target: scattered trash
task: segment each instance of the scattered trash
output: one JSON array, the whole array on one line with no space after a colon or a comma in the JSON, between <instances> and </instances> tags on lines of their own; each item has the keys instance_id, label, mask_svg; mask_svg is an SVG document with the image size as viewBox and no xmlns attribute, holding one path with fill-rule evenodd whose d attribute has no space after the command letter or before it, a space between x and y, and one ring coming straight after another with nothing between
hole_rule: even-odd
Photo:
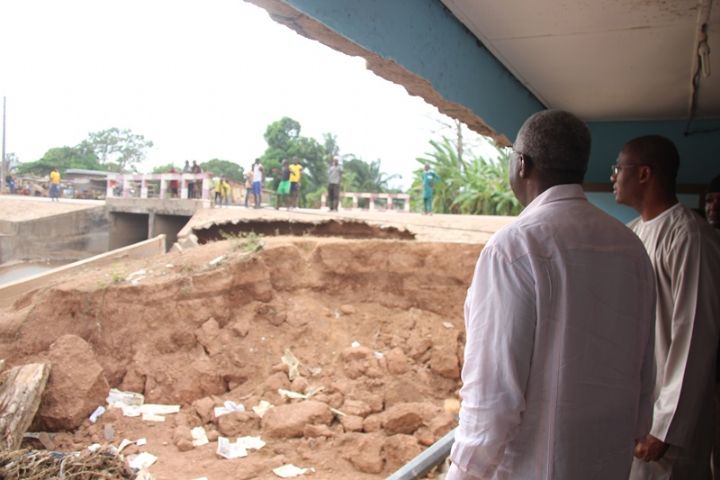
<instances>
[{"instance_id":1,"label":"scattered trash","mask_svg":"<svg viewBox=\"0 0 720 480\"><path fill-rule=\"evenodd\" d=\"M312 376L317 376L321 374L322 370L322 368L320 367L310 367L306 369L309 371L311 377Z\"/></svg>"},{"instance_id":2,"label":"scattered trash","mask_svg":"<svg viewBox=\"0 0 720 480\"><path fill-rule=\"evenodd\" d=\"M174 267L174 264L170 263L169 263L165 265L166 268L170 268Z\"/></svg>"},{"instance_id":3,"label":"scattered trash","mask_svg":"<svg viewBox=\"0 0 720 480\"><path fill-rule=\"evenodd\" d=\"M209 262L208 265L211 266L215 266L222 262L227 257L224 255L217 257Z\"/></svg>"},{"instance_id":4,"label":"scattered trash","mask_svg":"<svg viewBox=\"0 0 720 480\"><path fill-rule=\"evenodd\" d=\"M103 406L98 406L89 417L89 421L94 424L95 423L96 423L98 418L103 415L106 411L105 407Z\"/></svg>"},{"instance_id":5,"label":"scattered trash","mask_svg":"<svg viewBox=\"0 0 720 480\"><path fill-rule=\"evenodd\" d=\"M233 401L228 400L224 402L223 406L214 408L214 414L216 418L233 412L245 412L244 405L233 402Z\"/></svg>"},{"instance_id":6,"label":"scattered trash","mask_svg":"<svg viewBox=\"0 0 720 480\"><path fill-rule=\"evenodd\" d=\"M23 434L23 438L31 438L40 441L43 446L46 450L55 450L55 445L50 435L46 432L39 432L35 433L31 432L27 432Z\"/></svg>"},{"instance_id":7,"label":"scattered trash","mask_svg":"<svg viewBox=\"0 0 720 480\"><path fill-rule=\"evenodd\" d=\"M102 448L101 444L97 443L95 443L90 445L86 448L92 453L94 453L96 452Z\"/></svg>"},{"instance_id":8,"label":"scattered trash","mask_svg":"<svg viewBox=\"0 0 720 480\"><path fill-rule=\"evenodd\" d=\"M106 400L110 407L121 408L127 406L139 406L144 404L144 396L139 393L122 391L117 389L111 389Z\"/></svg>"},{"instance_id":9,"label":"scattered trash","mask_svg":"<svg viewBox=\"0 0 720 480\"><path fill-rule=\"evenodd\" d=\"M351 347L353 348L357 348L361 346L361 345L358 341L354 341L351 343Z\"/></svg>"},{"instance_id":10,"label":"scattered trash","mask_svg":"<svg viewBox=\"0 0 720 480\"><path fill-rule=\"evenodd\" d=\"M135 478L135 480L154 480L154 477L146 470L140 470Z\"/></svg>"},{"instance_id":11,"label":"scattered trash","mask_svg":"<svg viewBox=\"0 0 720 480\"><path fill-rule=\"evenodd\" d=\"M147 442L146 438L140 438L134 443L138 446L143 446L147 444Z\"/></svg>"},{"instance_id":12,"label":"scattered trash","mask_svg":"<svg viewBox=\"0 0 720 480\"><path fill-rule=\"evenodd\" d=\"M380 359L384 357L384 354L381 352L375 351L373 354L376 359Z\"/></svg>"},{"instance_id":13,"label":"scattered trash","mask_svg":"<svg viewBox=\"0 0 720 480\"><path fill-rule=\"evenodd\" d=\"M140 269L140 270L130 273L127 277L127 279L131 279L138 276L143 276L147 273L145 269Z\"/></svg>"},{"instance_id":14,"label":"scattered trash","mask_svg":"<svg viewBox=\"0 0 720 480\"><path fill-rule=\"evenodd\" d=\"M291 399L305 399L305 400L309 398L308 395L297 392L284 389L278 389L278 394L279 394L283 397Z\"/></svg>"},{"instance_id":15,"label":"scattered trash","mask_svg":"<svg viewBox=\"0 0 720 480\"><path fill-rule=\"evenodd\" d=\"M248 454L246 449L241 445L237 443L231 443L228 438L224 437L218 437L218 446L216 451L217 455L221 456L225 458L230 459L246 457Z\"/></svg>"},{"instance_id":16,"label":"scattered trash","mask_svg":"<svg viewBox=\"0 0 720 480\"><path fill-rule=\"evenodd\" d=\"M114 441L115 433L114 428L112 424L105 424L103 428L103 434L105 441L110 442Z\"/></svg>"},{"instance_id":17,"label":"scattered trash","mask_svg":"<svg viewBox=\"0 0 720 480\"><path fill-rule=\"evenodd\" d=\"M245 449L250 450L258 450L264 447L267 444L260 437L248 436L245 436L237 438L236 443L242 445Z\"/></svg>"},{"instance_id":18,"label":"scattered trash","mask_svg":"<svg viewBox=\"0 0 720 480\"><path fill-rule=\"evenodd\" d=\"M147 452L143 452L136 455L131 455L127 457L127 462L129 466L135 470L142 470L146 469L152 465L157 461L157 457Z\"/></svg>"},{"instance_id":19,"label":"scattered trash","mask_svg":"<svg viewBox=\"0 0 720 480\"><path fill-rule=\"evenodd\" d=\"M273 408L273 405L269 402L265 400L261 400L256 407L252 407L253 412L261 418L262 418L267 411L272 408Z\"/></svg>"},{"instance_id":20,"label":"scattered trash","mask_svg":"<svg viewBox=\"0 0 720 480\"><path fill-rule=\"evenodd\" d=\"M201 425L200 427L196 427L191 430L192 442L193 446L197 447L208 444L209 442L205 429Z\"/></svg>"},{"instance_id":21,"label":"scattered trash","mask_svg":"<svg viewBox=\"0 0 720 480\"><path fill-rule=\"evenodd\" d=\"M165 417L161 415L158 415L150 413L143 413L142 416L142 420L145 421L159 422L163 422L165 421Z\"/></svg>"},{"instance_id":22,"label":"scattered trash","mask_svg":"<svg viewBox=\"0 0 720 480\"><path fill-rule=\"evenodd\" d=\"M117 453L120 454L127 446L131 445L136 442L126 439L123 439L120 444L117 448Z\"/></svg>"},{"instance_id":23,"label":"scattered trash","mask_svg":"<svg viewBox=\"0 0 720 480\"><path fill-rule=\"evenodd\" d=\"M298 369L300 364L298 360L290 350L291 349L285 349L284 355L281 358L282 363L288 366L288 377L291 382L300 375Z\"/></svg>"},{"instance_id":24,"label":"scattered trash","mask_svg":"<svg viewBox=\"0 0 720 480\"><path fill-rule=\"evenodd\" d=\"M314 471L314 469L302 468L296 466L292 464L286 464L272 470L274 474L281 478L291 478L301 476L310 471Z\"/></svg>"},{"instance_id":25,"label":"scattered trash","mask_svg":"<svg viewBox=\"0 0 720 480\"><path fill-rule=\"evenodd\" d=\"M449 322L445 321L443 322L442 323L443 327L449 329L453 328L453 324Z\"/></svg>"},{"instance_id":26,"label":"scattered trash","mask_svg":"<svg viewBox=\"0 0 720 480\"><path fill-rule=\"evenodd\" d=\"M139 407L142 414L165 415L179 413L180 409L180 405L151 404L144 404Z\"/></svg>"},{"instance_id":27,"label":"scattered trash","mask_svg":"<svg viewBox=\"0 0 720 480\"><path fill-rule=\"evenodd\" d=\"M332 413L338 416L346 416L347 414L337 409L331 407L330 410Z\"/></svg>"}]
</instances>

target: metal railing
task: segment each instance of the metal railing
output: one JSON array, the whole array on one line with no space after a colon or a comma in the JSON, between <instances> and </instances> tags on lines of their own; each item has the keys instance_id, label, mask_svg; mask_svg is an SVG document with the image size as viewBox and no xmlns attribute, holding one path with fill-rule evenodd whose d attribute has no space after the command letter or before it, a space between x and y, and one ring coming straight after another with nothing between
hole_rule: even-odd
<instances>
[{"instance_id":1,"label":"metal railing","mask_svg":"<svg viewBox=\"0 0 720 480\"><path fill-rule=\"evenodd\" d=\"M389 476L386 480L417 480L428 474L432 469L443 462L449 455L454 441L456 429L453 429L405 465Z\"/></svg>"}]
</instances>

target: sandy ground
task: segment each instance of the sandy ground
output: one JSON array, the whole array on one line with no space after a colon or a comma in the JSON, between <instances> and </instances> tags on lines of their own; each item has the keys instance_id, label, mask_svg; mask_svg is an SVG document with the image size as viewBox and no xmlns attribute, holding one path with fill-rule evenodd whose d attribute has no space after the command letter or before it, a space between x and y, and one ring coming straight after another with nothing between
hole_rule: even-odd
<instances>
[{"instance_id":1,"label":"sandy ground","mask_svg":"<svg viewBox=\"0 0 720 480\"><path fill-rule=\"evenodd\" d=\"M0 220L19 222L31 220L64 213L86 209L104 205L104 201L62 199L58 202L51 202L49 198L23 196L15 195L0 195Z\"/></svg>"},{"instance_id":2,"label":"sandy ground","mask_svg":"<svg viewBox=\"0 0 720 480\"><path fill-rule=\"evenodd\" d=\"M54 431L55 448L77 451L95 442L117 445L121 439L148 438L145 447L130 447L127 453L146 451L159 457L150 470L156 480L190 480L205 476L210 480L277 478L271 470L285 463L316 469L301 479L377 479L386 477L452 428L456 420L442 409L448 399L456 399L464 340L462 304L481 245L390 240L350 240L334 238L277 237L262 239L262 248L242 240L219 241L186 251L95 268L59 280L55 285L26 295L0 314L0 358L7 358L10 365L44 359L52 362L55 370L33 429ZM109 412L94 426L86 420L90 412L103 402L109 387L144 393L147 402L181 404L181 412L158 424ZM242 459L228 460L216 456L217 443L186 449L188 428L203 426L211 436L260 436L268 445ZM207 415L207 406L220 406L225 399L241 403L249 410L264 400L288 412L268 419L249 413L224 422ZM311 408L334 408L351 416L348 420L338 414L310 419L293 434L283 422L302 417L306 401L283 399L278 387L304 393L318 390ZM292 379L279 360L287 349L300 361L300 379ZM109 429L114 433L111 441L104 436Z\"/></svg>"}]
</instances>

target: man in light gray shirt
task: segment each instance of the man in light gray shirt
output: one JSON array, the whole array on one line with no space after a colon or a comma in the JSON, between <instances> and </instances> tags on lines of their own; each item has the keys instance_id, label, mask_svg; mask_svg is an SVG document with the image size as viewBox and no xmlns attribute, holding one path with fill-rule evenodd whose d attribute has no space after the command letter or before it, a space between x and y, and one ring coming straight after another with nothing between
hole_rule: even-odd
<instances>
[{"instance_id":1,"label":"man in light gray shirt","mask_svg":"<svg viewBox=\"0 0 720 480\"><path fill-rule=\"evenodd\" d=\"M338 160L336 158L332 160L331 165L328 170L328 204L330 211L338 211L340 187L342 176L342 168L339 164Z\"/></svg>"}]
</instances>

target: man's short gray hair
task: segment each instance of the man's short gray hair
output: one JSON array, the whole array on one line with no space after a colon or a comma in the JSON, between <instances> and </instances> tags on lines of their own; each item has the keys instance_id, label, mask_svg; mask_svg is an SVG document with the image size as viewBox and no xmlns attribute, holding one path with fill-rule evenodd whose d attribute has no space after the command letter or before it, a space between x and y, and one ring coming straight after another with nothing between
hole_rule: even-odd
<instances>
[{"instance_id":1,"label":"man's short gray hair","mask_svg":"<svg viewBox=\"0 0 720 480\"><path fill-rule=\"evenodd\" d=\"M534 114L525 121L517 135L516 145L520 153L525 155L542 171L551 172L585 174L589 160L591 143L591 134L586 124L576 116L568 112L560 110L546 110Z\"/></svg>"}]
</instances>

